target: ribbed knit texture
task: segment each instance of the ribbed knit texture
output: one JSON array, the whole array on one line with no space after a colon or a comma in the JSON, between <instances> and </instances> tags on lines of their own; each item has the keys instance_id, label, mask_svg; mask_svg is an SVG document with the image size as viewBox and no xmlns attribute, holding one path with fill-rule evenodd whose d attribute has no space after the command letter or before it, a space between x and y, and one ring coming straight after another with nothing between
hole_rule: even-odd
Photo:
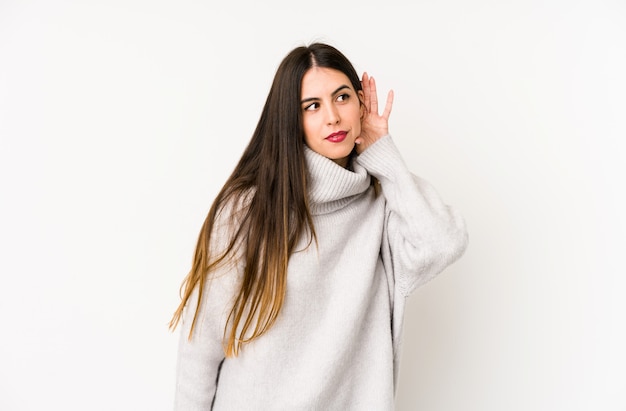
<instances>
[{"instance_id":1,"label":"ribbed knit texture","mask_svg":"<svg viewBox=\"0 0 626 411\"><path fill-rule=\"evenodd\" d=\"M194 310L186 310L181 329L177 371L176 410L218 410L342 410L393 410L405 303L405 298L416 288L432 278L461 256L467 245L467 234L462 217L444 203L429 184L409 172L390 136L384 136L356 158L350 171L307 148L305 154L309 175L309 201L318 241L307 248L308 238L303 238L290 259L285 303L275 324L266 334L244 347L239 357L224 359L222 340L225 320L241 275L240 265L218 275L205 294L197 331L190 342L186 339ZM372 175L379 181L381 190L374 190ZM195 297L188 302L195 308Z\"/></svg>"},{"instance_id":2,"label":"ribbed knit texture","mask_svg":"<svg viewBox=\"0 0 626 411\"><path fill-rule=\"evenodd\" d=\"M355 162L353 172L340 167L335 163L311 150L305 146L305 156L310 176L308 189L310 209L312 215L324 214L335 211L344 207L368 189L370 185L370 178L366 169Z\"/></svg>"}]
</instances>

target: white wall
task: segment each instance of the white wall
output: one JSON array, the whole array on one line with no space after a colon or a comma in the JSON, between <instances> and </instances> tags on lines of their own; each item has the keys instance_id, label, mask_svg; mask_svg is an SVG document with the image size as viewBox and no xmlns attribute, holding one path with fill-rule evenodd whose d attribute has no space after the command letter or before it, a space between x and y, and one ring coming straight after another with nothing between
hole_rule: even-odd
<instances>
[{"instance_id":1,"label":"white wall","mask_svg":"<svg viewBox=\"0 0 626 411\"><path fill-rule=\"evenodd\" d=\"M358 68L375 76L382 91L393 88L397 94L390 129L414 172L430 180L467 218L471 243L464 257L410 298L397 410L457 411L548 410L626 410L625 266L623 256L625 223L624 168L626 129L626 5L620 1L512 1L262 2L215 4L195 1L0 1L0 315L0 410L171 410L177 335L169 333L166 325L178 300L178 287L189 265L196 234L215 193L231 170L253 130L277 64L292 47L313 40L328 41L342 49Z\"/></svg>"}]
</instances>

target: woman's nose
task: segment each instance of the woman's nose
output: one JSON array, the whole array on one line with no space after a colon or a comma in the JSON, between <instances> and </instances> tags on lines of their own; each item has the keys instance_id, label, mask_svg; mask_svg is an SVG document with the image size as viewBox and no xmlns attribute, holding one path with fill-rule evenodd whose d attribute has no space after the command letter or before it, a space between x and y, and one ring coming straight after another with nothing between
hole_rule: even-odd
<instances>
[{"instance_id":1,"label":"woman's nose","mask_svg":"<svg viewBox=\"0 0 626 411\"><path fill-rule=\"evenodd\" d=\"M327 106L327 124L329 125L338 124L340 121L340 116L338 111L337 108L332 105L328 105L330 106Z\"/></svg>"}]
</instances>

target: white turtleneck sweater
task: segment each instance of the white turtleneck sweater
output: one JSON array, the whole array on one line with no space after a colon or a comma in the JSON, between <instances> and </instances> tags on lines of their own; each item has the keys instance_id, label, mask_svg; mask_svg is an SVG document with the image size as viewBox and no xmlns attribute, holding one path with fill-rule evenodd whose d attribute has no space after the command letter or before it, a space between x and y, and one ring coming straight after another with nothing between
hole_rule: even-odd
<instances>
[{"instance_id":1,"label":"white turtleneck sweater","mask_svg":"<svg viewBox=\"0 0 626 411\"><path fill-rule=\"evenodd\" d=\"M387 134L353 160L353 172L306 148L305 154L309 175L309 201L318 243L306 247L308 238L303 238L289 262L285 301L277 320L268 332L244 347L238 357L224 359L222 339L226 320L242 267L235 265L214 278L204 296L199 319L192 340L187 338L198 295L192 297L183 318L178 356L175 409L179 411L204 410L321 410L325 411L372 410L378 411L393 410L405 301L411 292L434 277L463 254L468 238L463 218L443 202L432 186L409 172L391 137ZM370 176L377 178L381 189L377 196Z\"/></svg>"}]
</instances>

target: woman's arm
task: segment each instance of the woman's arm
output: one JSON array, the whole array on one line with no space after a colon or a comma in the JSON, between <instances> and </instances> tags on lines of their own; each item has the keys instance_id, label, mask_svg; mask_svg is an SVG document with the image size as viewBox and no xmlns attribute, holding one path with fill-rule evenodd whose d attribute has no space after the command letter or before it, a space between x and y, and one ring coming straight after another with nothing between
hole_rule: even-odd
<instances>
[{"instance_id":1,"label":"woman's arm","mask_svg":"<svg viewBox=\"0 0 626 411\"><path fill-rule=\"evenodd\" d=\"M239 285L244 264L244 254L241 239L238 239L229 256L207 275L193 331L190 338L190 331L198 303L200 291L197 285L185 306L181 325L176 374L175 411L210 410L216 393L221 364L225 358L224 337L225 328ZM239 207L224 206L213 227L209 249L211 258L222 255L241 224L241 215L248 199L244 194L236 200Z\"/></svg>"},{"instance_id":2,"label":"woman's arm","mask_svg":"<svg viewBox=\"0 0 626 411\"><path fill-rule=\"evenodd\" d=\"M209 282L205 291L193 334L189 339L189 333L199 294L197 289L188 301L182 321L179 344L176 374L175 411L210 410L216 390L220 364L224 358L224 351L222 343L224 329L222 325L224 322L221 314L225 307L220 307L214 296L219 294L221 286L214 282Z\"/></svg>"},{"instance_id":3,"label":"woman's arm","mask_svg":"<svg viewBox=\"0 0 626 411\"><path fill-rule=\"evenodd\" d=\"M465 251L468 241L468 236L464 220L456 210L445 203L433 187L426 181L413 175L406 166L390 135L379 139L366 150L358 156L356 161L366 168L381 184L382 194L385 198L387 212L383 243L383 258L387 254L386 262L394 274L395 286L404 296L408 296L415 288L431 279L459 258Z\"/></svg>"},{"instance_id":4,"label":"woman's arm","mask_svg":"<svg viewBox=\"0 0 626 411\"><path fill-rule=\"evenodd\" d=\"M468 237L464 220L457 211L445 204L436 191L428 182L412 174L406 166L388 131L388 122L393 104L394 93L390 90L382 114L378 113L378 99L375 79L364 73L362 80L363 89L362 93L363 111L361 136L356 140L358 156L356 160L374 176L381 185L387 208L382 251L384 263L389 271L393 272L395 286L404 296L408 296L413 290L436 275L459 258L467 247Z\"/></svg>"}]
</instances>

